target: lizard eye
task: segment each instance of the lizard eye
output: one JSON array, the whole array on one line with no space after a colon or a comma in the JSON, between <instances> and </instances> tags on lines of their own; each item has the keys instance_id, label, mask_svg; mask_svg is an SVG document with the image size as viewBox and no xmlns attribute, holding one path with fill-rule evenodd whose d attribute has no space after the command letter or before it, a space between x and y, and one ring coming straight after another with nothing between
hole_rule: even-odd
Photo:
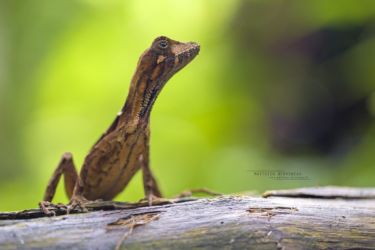
<instances>
[{"instance_id":1,"label":"lizard eye","mask_svg":"<svg viewBox=\"0 0 375 250\"><path fill-rule=\"evenodd\" d=\"M160 47L158 48L165 49L168 47L168 41L164 40L161 40L158 45Z\"/></svg>"}]
</instances>

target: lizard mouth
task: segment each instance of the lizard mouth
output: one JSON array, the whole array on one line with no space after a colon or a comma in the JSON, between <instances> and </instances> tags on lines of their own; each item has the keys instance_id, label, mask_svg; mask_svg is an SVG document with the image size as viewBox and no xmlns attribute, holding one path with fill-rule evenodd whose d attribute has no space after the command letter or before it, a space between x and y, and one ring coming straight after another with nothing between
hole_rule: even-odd
<instances>
[{"instance_id":1,"label":"lizard mouth","mask_svg":"<svg viewBox=\"0 0 375 250\"><path fill-rule=\"evenodd\" d=\"M187 42L180 51L177 52L178 56L184 55L185 56L194 58L199 52L200 50L200 45L198 43L192 42Z\"/></svg>"},{"instance_id":2,"label":"lizard mouth","mask_svg":"<svg viewBox=\"0 0 375 250\"><path fill-rule=\"evenodd\" d=\"M185 43L184 46L177 51L175 59L175 64L177 69L180 69L187 65L190 62L197 56L200 50L200 46L198 43L192 42L187 42L189 43Z\"/></svg>"},{"instance_id":3,"label":"lizard mouth","mask_svg":"<svg viewBox=\"0 0 375 250\"><path fill-rule=\"evenodd\" d=\"M191 42L187 43L188 46L188 48L187 48L180 53L182 54L187 54L188 57L194 57L199 53L200 49L200 45L194 42Z\"/></svg>"}]
</instances>

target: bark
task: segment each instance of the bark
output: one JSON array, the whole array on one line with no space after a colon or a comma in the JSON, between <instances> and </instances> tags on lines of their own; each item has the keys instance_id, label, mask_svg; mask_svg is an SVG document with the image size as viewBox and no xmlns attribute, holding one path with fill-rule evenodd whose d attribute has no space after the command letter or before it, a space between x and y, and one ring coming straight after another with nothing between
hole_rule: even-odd
<instances>
[{"instance_id":1,"label":"bark","mask_svg":"<svg viewBox=\"0 0 375 250\"><path fill-rule=\"evenodd\" d=\"M200 199L183 199L174 204L162 204L150 207L143 204L129 204L114 202L88 205L89 210L100 210L85 213L46 217L37 209L14 213L0 213L0 249L114 249L118 248L129 249L212 249L220 248L233 249L375 249L375 189L364 189L329 187L291 190L269 191L265 194L268 198L245 195L232 195ZM63 213L64 208L54 208L57 214Z\"/></svg>"}]
</instances>

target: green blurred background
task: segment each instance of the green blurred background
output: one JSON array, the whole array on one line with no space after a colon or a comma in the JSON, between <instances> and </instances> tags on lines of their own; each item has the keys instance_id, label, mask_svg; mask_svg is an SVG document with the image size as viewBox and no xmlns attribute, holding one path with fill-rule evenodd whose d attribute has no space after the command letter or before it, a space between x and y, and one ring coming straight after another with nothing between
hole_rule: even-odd
<instances>
[{"instance_id":1,"label":"green blurred background","mask_svg":"<svg viewBox=\"0 0 375 250\"><path fill-rule=\"evenodd\" d=\"M331 184L337 185L370 186L375 184L375 128L373 120L375 110L375 2L371 0L284 0L265 1L225 0L69 0L61 1L39 0L0 0L0 210L13 210L35 207L42 197L46 185L63 152L72 151L77 167L81 164L90 147L111 123L124 102L138 58L156 36L163 35L182 41L198 41L201 45L200 55L188 66L170 80L156 102L151 117L151 165L166 196L171 197L186 189L202 187L225 193ZM143 190L139 172L127 189L116 200L133 201L142 198ZM253 170L282 171L301 174L305 179L286 179L278 180L254 174ZM64 192L60 184L55 202L67 202Z\"/></svg>"}]
</instances>

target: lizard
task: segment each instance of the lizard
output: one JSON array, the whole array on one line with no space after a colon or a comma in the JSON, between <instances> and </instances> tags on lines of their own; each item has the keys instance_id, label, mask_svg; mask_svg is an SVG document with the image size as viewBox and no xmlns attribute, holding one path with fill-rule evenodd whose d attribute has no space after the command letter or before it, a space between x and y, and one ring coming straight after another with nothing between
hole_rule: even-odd
<instances>
[{"instance_id":1,"label":"lizard","mask_svg":"<svg viewBox=\"0 0 375 250\"><path fill-rule=\"evenodd\" d=\"M180 42L161 35L155 39L150 46L140 57L134 74L131 81L127 98L120 112L104 134L95 143L85 158L79 174L76 169L71 152L64 153L57 167L52 175L46 188L43 201L38 204L45 213L49 213L46 205L52 202L60 177L64 176L65 191L70 200L68 206L79 206L83 208L85 202L99 200L111 200L118 194L123 191L138 170L142 170L145 198L149 204L163 196L149 165L150 115L152 107L160 92L170 78L194 59L200 51L200 45L194 42Z\"/></svg>"}]
</instances>

